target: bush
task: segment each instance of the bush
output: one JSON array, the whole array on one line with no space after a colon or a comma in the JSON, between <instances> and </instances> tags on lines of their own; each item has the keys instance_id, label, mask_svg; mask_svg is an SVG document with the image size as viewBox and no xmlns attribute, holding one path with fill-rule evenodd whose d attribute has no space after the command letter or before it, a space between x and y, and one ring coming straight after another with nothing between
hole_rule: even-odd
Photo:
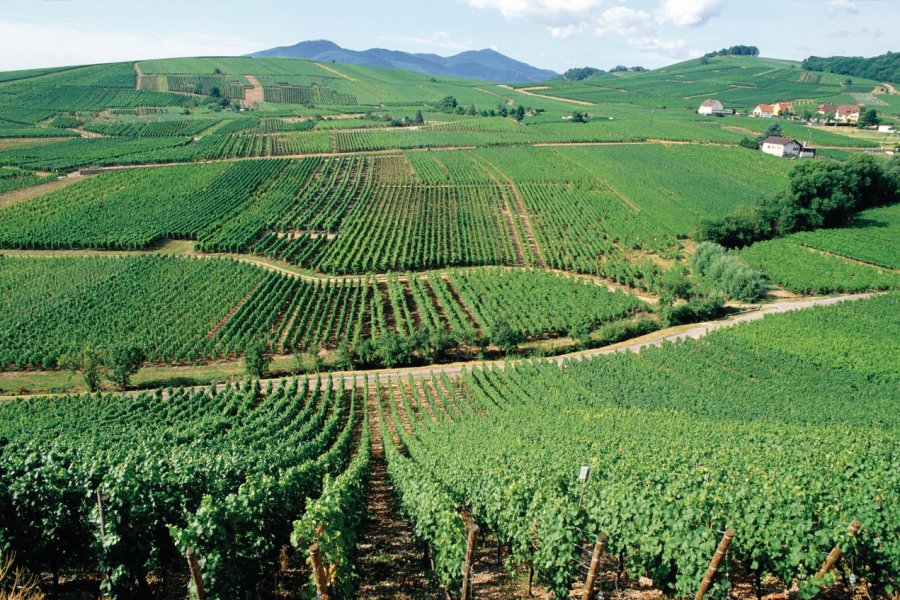
<instances>
[{"instance_id":1,"label":"bush","mask_svg":"<svg viewBox=\"0 0 900 600\"><path fill-rule=\"evenodd\" d=\"M249 376L257 379L261 379L267 374L273 358L268 354L268 350L265 342L256 342L249 345L246 350L245 355L245 367L246 371Z\"/></svg>"},{"instance_id":2,"label":"bush","mask_svg":"<svg viewBox=\"0 0 900 600\"><path fill-rule=\"evenodd\" d=\"M760 271L754 269L728 253L724 247L711 242L702 242L690 259L691 266L698 274L702 276L707 287L722 293L728 297L748 302L756 300L765 295L767 287L765 275Z\"/></svg>"}]
</instances>

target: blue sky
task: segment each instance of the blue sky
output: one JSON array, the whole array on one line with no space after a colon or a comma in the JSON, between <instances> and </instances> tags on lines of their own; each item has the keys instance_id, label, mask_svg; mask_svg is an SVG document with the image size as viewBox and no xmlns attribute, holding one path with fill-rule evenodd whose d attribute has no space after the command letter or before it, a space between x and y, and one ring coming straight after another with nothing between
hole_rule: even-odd
<instances>
[{"instance_id":1,"label":"blue sky","mask_svg":"<svg viewBox=\"0 0 900 600\"><path fill-rule=\"evenodd\" d=\"M375 47L450 55L466 49L491 48L539 67L561 71L572 66L611 67L618 64L658 67L736 43L758 45L764 56L797 59L813 54L873 55L900 50L900 0L381 0L377 2L343 0L315 1L257 0L0 0L0 70L176 56L235 55L309 39L329 39L354 50Z\"/></svg>"}]
</instances>

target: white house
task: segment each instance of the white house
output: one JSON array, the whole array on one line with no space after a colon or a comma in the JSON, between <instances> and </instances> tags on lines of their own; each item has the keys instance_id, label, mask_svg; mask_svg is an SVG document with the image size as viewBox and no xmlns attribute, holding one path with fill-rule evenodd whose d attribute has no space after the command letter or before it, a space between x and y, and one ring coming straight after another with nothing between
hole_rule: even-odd
<instances>
[{"instance_id":1,"label":"white house","mask_svg":"<svg viewBox=\"0 0 900 600\"><path fill-rule=\"evenodd\" d=\"M894 131L894 126L890 124L882 124L877 126L877 131L883 133L893 133Z\"/></svg>"},{"instance_id":2,"label":"white house","mask_svg":"<svg viewBox=\"0 0 900 600\"><path fill-rule=\"evenodd\" d=\"M706 99L700 106L697 110L698 114L705 115L710 115L723 112L724 108L721 102L717 100L713 99Z\"/></svg>"},{"instance_id":3,"label":"white house","mask_svg":"<svg viewBox=\"0 0 900 600\"><path fill-rule=\"evenodd\" d=\"M843 123L854 123L858 122L860 115L860 105L852 105L846 104L844 105L839 105L835 112L835 121Z\"/></svg>"},{"instance_id":4,"label":"white house","mask_svg":"<svg viewBox=\"0 0 900 600\"><path fill-rule=\"evenodd\" d=\"M764 139L761 146L761 150L766 153L776 156L783 157L799 157L803 148L801 144L794 139L782 137L771 136Z\"/></svg>"},{"instance_id":5,"label":"white house","mask_svg":"<svg viewBox=\"0 0 900 600\"><path fill-rule=\"evenodd\" d=\"M755 117L761 117L770 118L774 116L774 109L772 105L764 104L760 104L755 107L751 113Z\"/></svg>"}]
</instances>

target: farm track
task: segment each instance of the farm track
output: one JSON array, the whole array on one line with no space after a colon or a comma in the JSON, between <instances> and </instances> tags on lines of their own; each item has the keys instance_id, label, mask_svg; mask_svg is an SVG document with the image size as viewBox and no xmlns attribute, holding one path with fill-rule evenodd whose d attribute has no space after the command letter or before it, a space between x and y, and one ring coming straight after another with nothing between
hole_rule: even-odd
<instances>
[{"instance_id":1,"label":"farm track","mask_svg":"<svg viewBox=\"0 0 900 600\"><path fill-rule=\"evenodd\" d=\"M778 314L820 306L826 306L873 297L880 294L874 292L833 296L778 300L769 304L748 306L745 311L719 320L669 328L630 340L604 347L568 353L547 358L458 362L453 364L387 369L334 372L329 375L335 383L342 380L347 387L360 387L367 380L371 384L377 381L387 384L408 380L411 376L414 380L427 379L444 374L451 378L458 378L463 372L476 368L504 368L509 365L530 361L544 361L563 366L569 361L590 359L594 357L621 352L638 352L644 348L687 339L699 339L714 331L761 319L767 315ZM261 381L263 388L270 380L276 388L285 379L274 378ZM208 385L191 386L194 390L210 389ZM215 386L218 391L225 389L229 384L222 383ZM19 397L47 396L46 392ZM131 391L124 395L138 395L145 391ZM326 381L323 373L322 386Z\"/></svg>"},{"instance_id":2,"label":"farm track","mask_svg":"<svg viewBox=\"0 0 900 600\"><path fill-rule=\"evenodd\" d=\"M493 181L503 201L503 214L516 256L517 264L524 267L530 263L524 252L524 247L514 220L512 210L506 188L494 173L477 159L473 156L470 156L475 164L477 164Z\"/></svg>"},{"instance_id":3,"label":"farm track","mask_svg":"<svg viewBox=\"0 0 900 600\"><path fill-rule=\"evenodd\" d=\"M552 96L550 95L534 93L530 89L547 89L547 86L537 86L537 88L514 88L508 85L500 84L497 87L529 96L550 100L554 100L584 106L598 106L596 103L568 98Z\"/></svg>"},{"instance_id":4,"label":"farm track","mask_svg":"<svg viewBox=\"0 0 900 600\"><path fill-rule=\"evenodd\" d=\"M257 78L251 75L244 75L244 78L249 82L252 87L244 89L244 95L243 99L244 103L250 106L256 106L264 102L264 88Z\"/></svg>"},{"instance_id":5,"label":"farm track","mask_svg":"<svg viewBox=\"0 0 900 600\"><path fill-rule=\"evenodd\" d=\"M58 190L87 177L79 172L74 172L62 178L33 186L10 191L0 195L0 210L14 205L18 203L38 196Z\"/></svg>"},{"instance_id":6,"label":"farm track","mask_svg":"<svg viewBox=\"0 0 900 600\"><path fill-rule=\"evenodd\" d=\"M472 154L468 155L474 160L482 160L493 171L505 180L517 205L517 215L525 232L527 240L533 256L537 261L539 267L546 268L546 262L543 257L543 254L537 242L533 228L523 200L516 184L509 176L493 163L487 159L482 157L476 159Z\"/></svg>"},{"instance_id":7,"label":"farm track","mask_svg":"<svg viewBox=\"0 0 900 600\"><path fill-rule=\"evenodd\" d=\"M358 80L346 74L341 72L334 68L329 66L322 63L314 62L314 64L328 72L338 76L349 81L354 82L358 81Z\"/></svg>"},{"instance_id":8,"label":"farm track","mask_svg":"<svg viewBox=\"0 0 900 600\"><path fill-rule=\"evenodd\" d=\"M389 416L385 416L384 424L379 417L377 393L373 387L368 392L368 403L372 446L371 461L371 470L366 488L366 518L363 522L357 546L357 559L360 581L357 596L377 600L389 600L418 598L442 600L444 593L428 579L422 560L422 552L413 539L414 527L412 523L401 516L399 499L389 480L381 432L383 427L388 427L392 439L399 441Z\"/></svg>"},{"instance_id":9,"label":"farm track","mask_svg":"<svg viewBox=\"0 0 900 600\"><path fill-rule=\"evenodd\" d=\"M367 275L332 275L310 272L304 272L285 262L274 259L247 254L225 253L199 253L191 249L170 249L170 245L175 246L184 242L174 241L149 250L30 250L0 249L1 255L38 258L104 256L137 256L158 254L186 256L211 260L231 259L296 278L308 282L338 283L345 282L359 282L366 279ZM457 268L469 270L494 269L532 271L544 271L575 279L590 281L611 291L624 291L650 304L658 303L658 299L653 295L633 289L595 275L566 271L549 267L538 267L477 265ZM437 274L449 284L448 269L436 269L419 274L427 280L429 274ZM383 284L387 284L387 273L377 273L374 281ZM409 279L405 273L397 273L398 282L407 283ZM460 304L465 305L458 297Z\"/></svg>"}]
</instances>

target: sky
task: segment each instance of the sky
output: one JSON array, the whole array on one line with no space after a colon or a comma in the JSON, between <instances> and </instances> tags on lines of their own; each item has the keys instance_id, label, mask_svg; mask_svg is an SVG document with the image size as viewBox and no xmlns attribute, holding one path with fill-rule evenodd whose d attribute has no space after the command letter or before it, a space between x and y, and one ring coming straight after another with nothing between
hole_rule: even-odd
<instances>
[{"instance_id":1,"label":"sky","mask_svg":"<svg viewBox=\"0 0 900 600\"><path fill-rule=\"evenodd\" d=\"M734 44L758 45L763 56L801 60L810 55L875 55L900 49L900 0L377 0L327 0L0 0L0 71L44 67L182 56L237 55L311 39L328 39L355 51L375 47L448 55L471 49L491 48L529 64L559 72L574 66L592 66L607 69L616 65L659 67Z\"/></svg>"}]
</instances>

